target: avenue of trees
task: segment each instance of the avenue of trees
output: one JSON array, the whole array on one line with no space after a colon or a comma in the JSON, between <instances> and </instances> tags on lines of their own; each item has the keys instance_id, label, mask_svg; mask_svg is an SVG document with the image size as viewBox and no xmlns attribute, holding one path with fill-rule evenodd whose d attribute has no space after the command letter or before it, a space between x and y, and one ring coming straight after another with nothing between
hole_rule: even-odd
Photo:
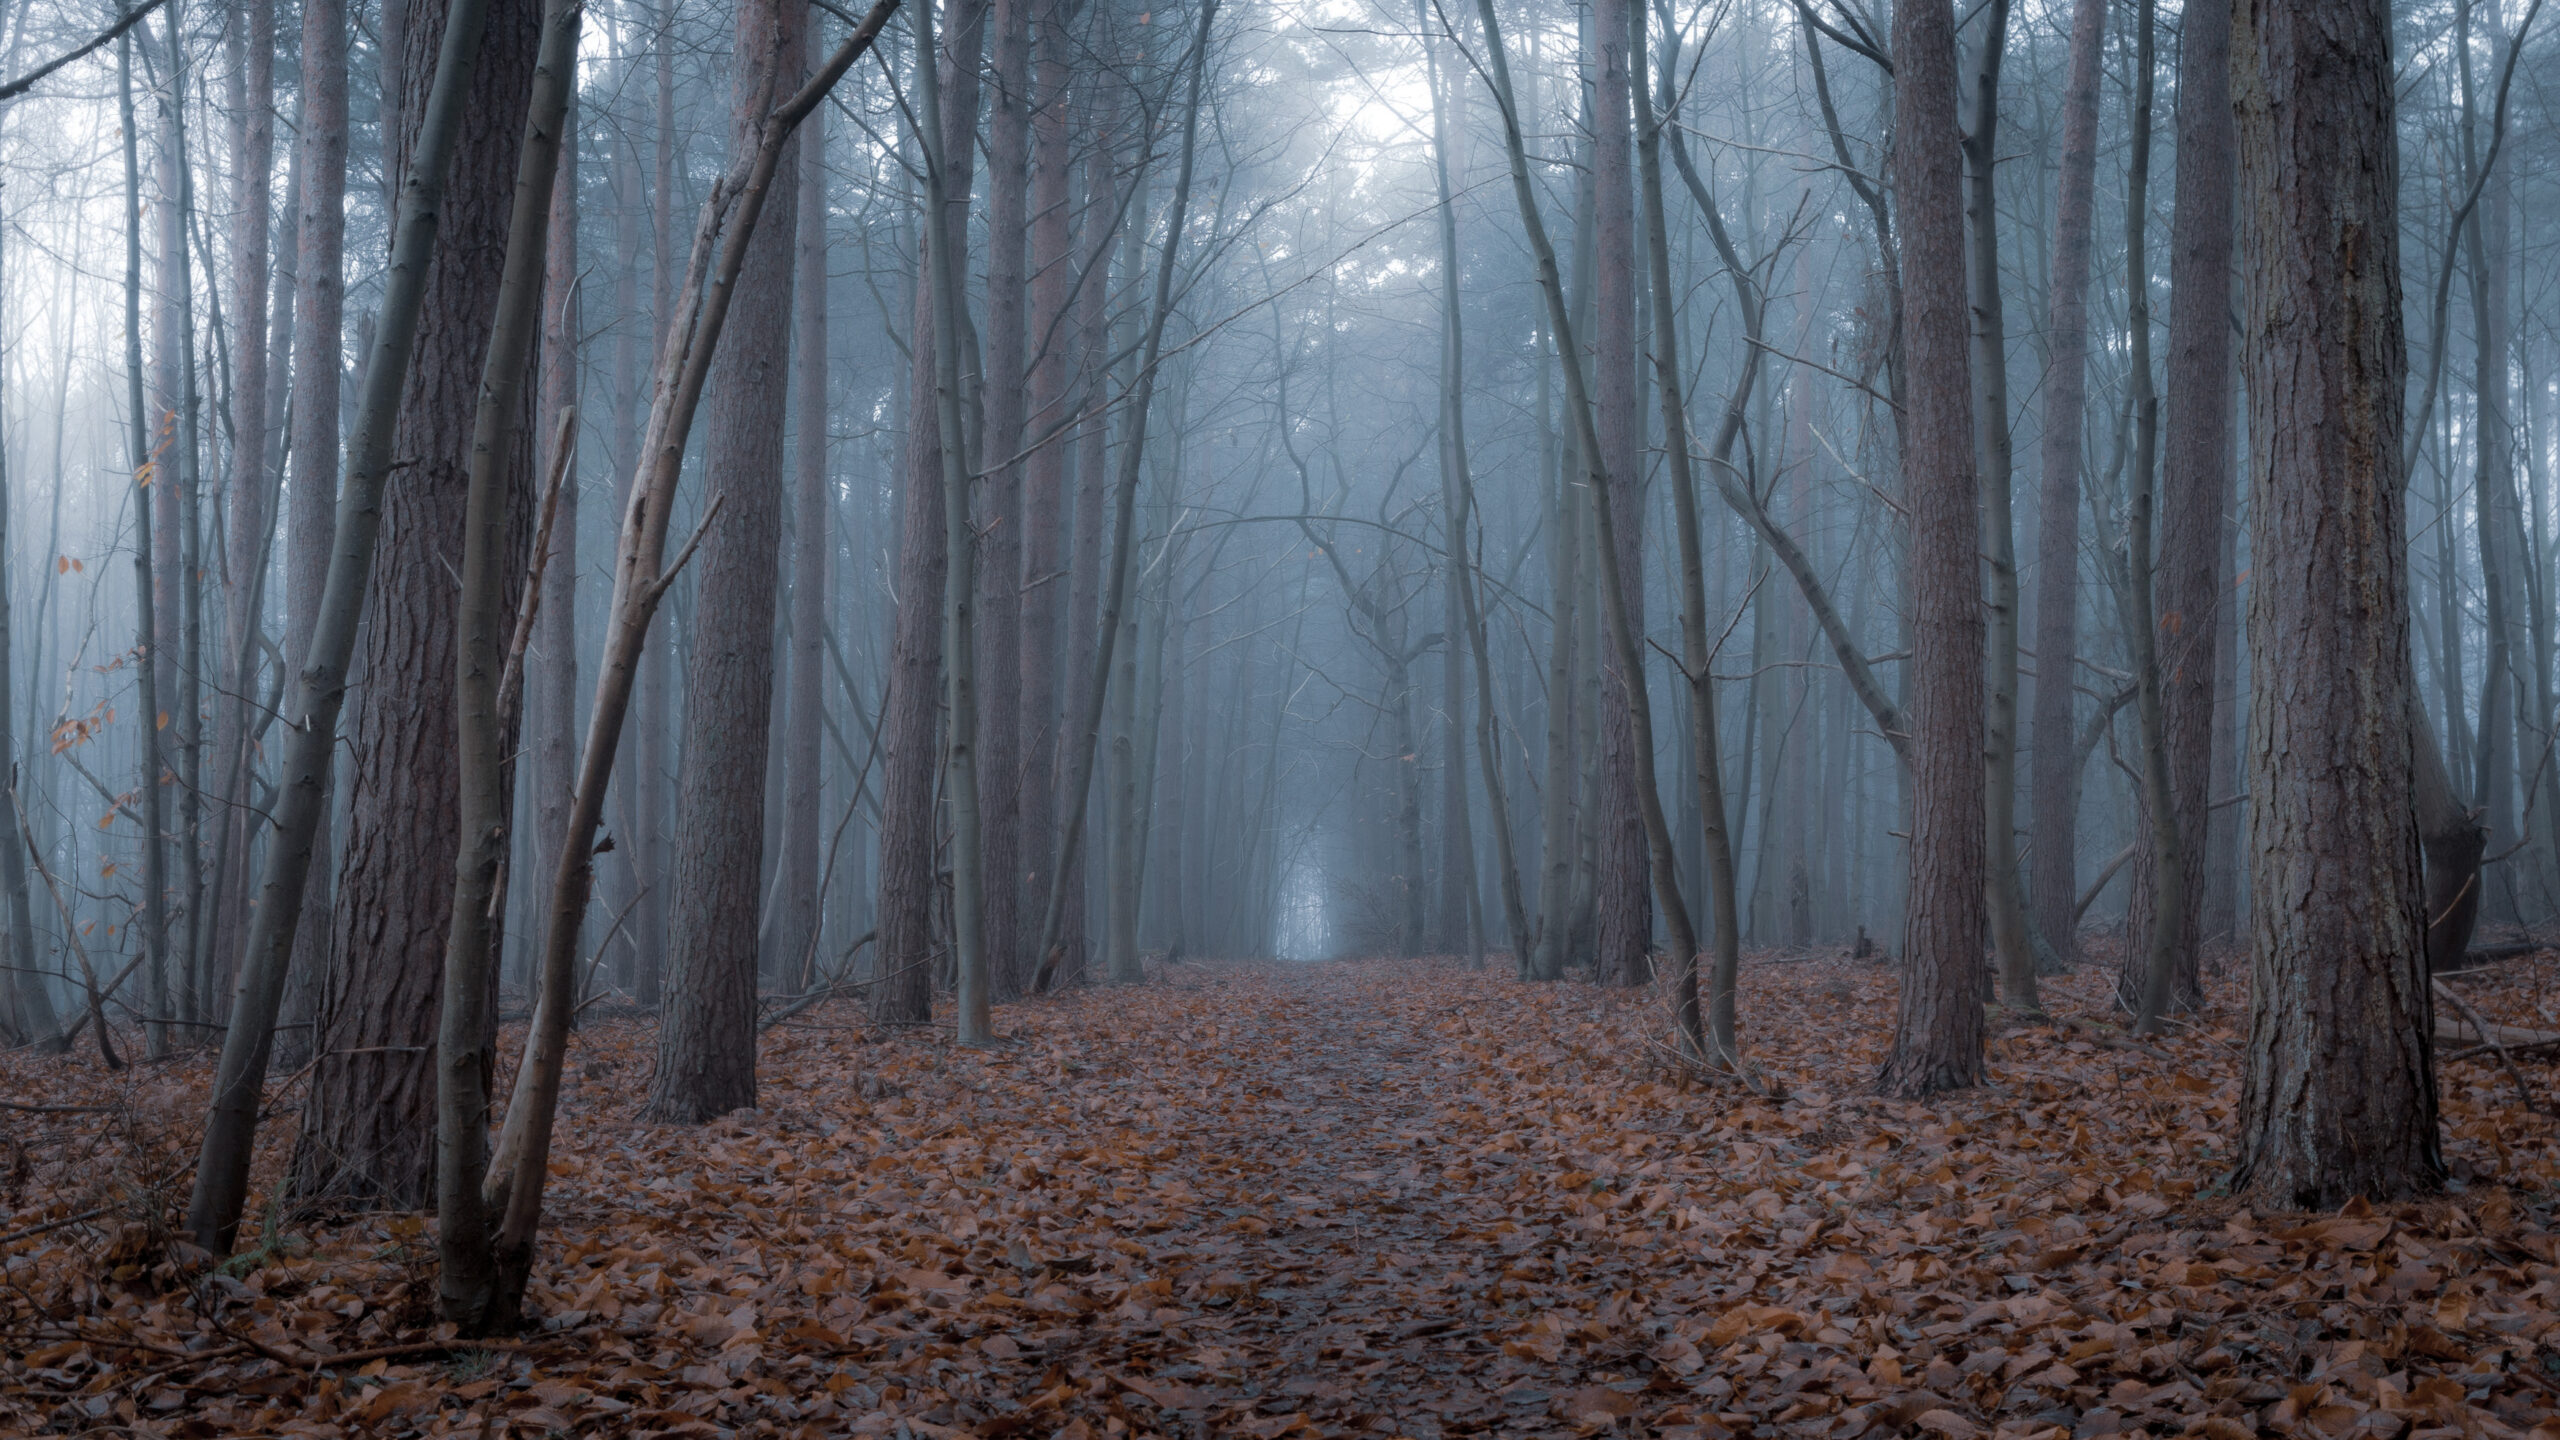
<instances>
[{"instance_id":1,"label":"avenue of trees","mask_svg":"<svg viewBox=\"0 0 2560 1440\"><path fill-rule=\"evenodd\" d=\"M1986 1032L2071 966L2105 965L2131 1028L2176 1024L2211 984L2247 985L2248 1053L2235 1189L2291 1210L2438 1184L2431 974L2532 939L2560 913L2560 253L2534 220L2560 206L2560 49L2538 0L1878 0L877 0L149 0L7 0L0 18L0 316L0 1044L134 1059L217 1056L186 1225L217 1253L262 1223L251 1201L436 1211L444 1316L478 1332L515 1323L535 1250L555 1107L580 1015L655 1016L648 1120L690 1125L756 1104L759 1035L823 1000L1001 1045L1002 1006L1189 956L1420 954L1665 993L1665 1042L1702 1074L1753 1083L1745 954L1849 947L1900 967L1884 1093L1917 1098L1986 1079ZM279 1173L252 1173L261 1126L290 1128Z\"/></svg>"}]
</instances>

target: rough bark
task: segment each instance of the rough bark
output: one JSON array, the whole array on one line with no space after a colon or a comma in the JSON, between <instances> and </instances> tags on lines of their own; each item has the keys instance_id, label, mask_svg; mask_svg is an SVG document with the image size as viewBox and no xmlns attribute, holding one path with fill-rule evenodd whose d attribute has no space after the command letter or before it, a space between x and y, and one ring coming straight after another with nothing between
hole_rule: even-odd
<instances>
[{"instance_id":1,"label":"rough bark","mask_svg":"<svg viewBox=\"0 0 2560 1440\"><path fill-rule=\"evenodd\" d=\"M496 1069L496 999L514 775L513 755L524 647L531 638L519 616L526 579L521 552L510 543L511 470L524 417L527 375L540 343L554 190L575 78L580 10L575 0L545 0L498 285L465 462L465 518L455 627L456 847L438 1010L435 1149L439 1312L468 1334L512 1327L521 1294L506 1286L492 1240L500 1207L484 1192ZM574 439L574 409L563 409L551 438L554 473L564 475ZM535 532L537 548L551 541L547 523ZM531 568L548 571L545 555L536 549Z\"/></svg>"},{"instance_id":2,"label":"rough bark","mask_svg":"<svg viewBox=\"0 0 2560 1440\"><path fill-rule=\"evenodd\" d=\"M2251 653L2286 660L2251 667L2251 1016L2233 1190L2274 1209L2330 1209L2357 1195L2380 1200L2434 1188L2442 1175L2412 780L2411 691L2401 449L2406 358L2402 336L2391 17L2383 0L2241 0L2234 8L2232 83L2238 119L2239 223L2252 520L2258 552L2289 558L2252 576L2249 620Z\"/></svg>"},{"instance_id":3,"label":"rough bark","mask_svg":"<svg viewBox=\"0 0 2560 1440\"><path fill-rule=\"evenodd\" d=\"M1900 201L1901 330L1906 374L1904 484L1910 527L1909 573L1912 819L1900 1006L1894 1045L1876 1084L1880 1092L1911 1097L1973 1085L1982 1077L1983 1016L1979 1002L1984 926L1984 632L1981 606L1961 163L1958 151L1953 20L1948 0L1908 0L1894 11L1894 190Z\"/></svg>"},{"instance_id":4,"label":"rough bark","mask_svg":"<svg viewBox=\"0 0 2560 1440\"><path fill-rule=\"evenodd\" d=\"M347 456L347 482L313 641L300 670L261 878L199 1154L186 1225L199 1243L218 1253L231 1247L246 1193L273 1030L307 879L359 626L371 582L397 434L418 350L419 316L433 293L453 155L466 129L474 79L490 72L477 64L489 26L486 0L456 0L446 13L423 112L412 137L412 162L398 181L392 248Z\"/></svg>"},{"instance_id":5,"label":"rough bark","mask_svg":"<svg viewBox=\"0 0 2560 1440\"><path fill-rule=\"evenodd\" d=\"M343 772L348 794L318 1057L291 1170L289 1190L421 1209L433 1196L434 1042L457 843L456 629L467 488L466 453L494 313L541 14L535 0L487 0L487 21L441 210L438 245L425 277L420 325L391 449L401 462L383 486L379 554L367 596L361 665L366 681ZM451 0L412 0L401 70L403 129L392 152L397 172L413 162ZM525 445L519 433L506 487L520 518L528 506Z\"/></svg>"},{"instance_id":6,"label":"rough bark","mask_svg":"<svg viewBox=\"0 0 2560 1440\"><path fill-rule=\"evenodd\" d=\"M659 1123L697 1123L756 1103L755 1015L767 765L775 675L774 626L783 508L783 427L775 422L785 406L797 207L796 153L788 147L764 203L766 221L751 239L709 383L704 484L723 509L703 535L685 679L683 766L676 810L665 989L652 1093L643 1115ZM750 154L768 113L806 75L807 0L741 0L736 9L730 138L733 157Z\"/></svg>"}]
</instances>

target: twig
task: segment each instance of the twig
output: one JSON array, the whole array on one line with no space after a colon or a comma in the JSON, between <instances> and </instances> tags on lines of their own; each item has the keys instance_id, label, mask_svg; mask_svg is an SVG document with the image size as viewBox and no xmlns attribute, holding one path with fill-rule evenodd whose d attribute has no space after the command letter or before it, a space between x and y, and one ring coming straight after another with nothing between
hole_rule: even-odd
<instances>
[{"instance_id":1,"label":"twig","mask_svg":"<svg viewBox=\"0 0 2560 1440\"><path fill-rule=\"evenodd\" d=\"M88 1211L41 1224L16 1230L0 1236L0 1246L45 1233L99 1218L109 1213L113 1207L100 1207Z\"/></svg>"},{"instance_id":2,"label":"twig","mask_svg":"<svg viewBox=\"0 0 2560 1440\"><path fill-rule=\"evenodd\" d=\"M2520 1102L2531 1112L2538 1115L2550 1115L2534 1098L2519 1067L2498 1038L2493 1028L2457 992L2439 982L2431 982L2434 992L2447 1000L2479 1031L2487 1047L2495 1052L2516 1088Z\"/></svg>"}]
</instances>

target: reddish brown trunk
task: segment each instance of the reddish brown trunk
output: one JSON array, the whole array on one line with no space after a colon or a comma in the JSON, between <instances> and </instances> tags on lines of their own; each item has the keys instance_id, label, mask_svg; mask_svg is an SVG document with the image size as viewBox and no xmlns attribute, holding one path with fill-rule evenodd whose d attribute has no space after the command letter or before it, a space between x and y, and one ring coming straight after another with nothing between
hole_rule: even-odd
<instances>
[{"instance_id":1,"label":"reddish brown trunk","mask_svg":"<svg viewBox=\"0 0 2560 1440\"><path fill-rule=\"evenodd\" d=\"M1984 890L1984 646L1966 277L1953 24L1948 0L1906 0L1893 13L1895 135L1890 172L1903 209L1899 240L1906 381L1904 480L1911 535L1909 569L1912 821L1900 1012L1894 1046L1877 1084L1882 1093L1914 1097L1975 1084L1982 1078Z\"/></svg>"},{"instance_id":2,"label":"reddish brown trunk","mask_svg":"<svg viewBox=\"0 0 2560 1440\"><path fill-rule=\"evenodd\" d=\"M2250 651L2284 661L2253 666L2250 725L2252 1010L2234 1190L2276 1210L2330 1209L2357 1195L2380 1200L2435 1187L2441 1176L2413 777L2407 587L2401 464L2406 361L2402 329L2391 19L2385 0L2242 0L2233 7L2232 79L2237 115L2253 549L2285 561L2261 566L2250 582Z\"/></svg>"},{"instance_id":3,"label":"reddish brown trunk","mask_svg":"<svg viewBox=\"0 0 2560 1440\"><path fill-rule=\"evenodd\" d=\"M766 197L762 221L751 239L709 383L704 491L723 505L702 541L685 680L683 766L674 829L666 981L653 1090L644 1115L661 1122L693 1123L755 1104L755 1025L767 766L775 675L773 635L780 552L784 407L797 217L797 162L787 153ZM736 12L730 143L737 154L753 148L763 117L798 88L806 72L807 0L740 0Z\"/></svg>"},{"instance_id":4,"label":"reddish brown trunk","mask_svg":"<svg viewBox=\"0 0 2560 1440\"><path fill-rule=\"evenodd\" d=\"M393 452L404 462L385 485L383 526L357 673L365 678L345 772L349 793L317 1064L292 1168L293 1193L358 1196L399 1208L422 1208L433 1194L434 1072L441 967L457 848L456 623L469 438L500 277L517 159L537 43L540 6L532 0L493 0L442 213L439 243L425 280L424 315L400 410ZM444 24L445 0L412 0L398 74L405 95L393 169L404 168L432 79ZM509 480L518 534L530 516L529 453L519 425Z\"/></svg>"}]
</instances>

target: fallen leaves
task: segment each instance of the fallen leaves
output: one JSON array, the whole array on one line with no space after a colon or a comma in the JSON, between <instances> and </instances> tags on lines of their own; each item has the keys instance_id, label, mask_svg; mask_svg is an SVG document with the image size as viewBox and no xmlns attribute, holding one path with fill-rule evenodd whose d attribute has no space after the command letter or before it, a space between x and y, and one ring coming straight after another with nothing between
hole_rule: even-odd
<instances>
[{"instance_id":1,"label":"fallen leaves","mask_svg":"<svg viewBox=\"0 0 2560 1440\"><path fill-rule=\"evenodd\" d=\"M1646 998L1573 986L1530 987L1433 964L1186 966L1206 981L1085 993L999 1012L1015 1043L978 1055L921 1035L865 1043L851 1030L768 1034L761 1110L693 1130L635 1124L650 1032L625 1019L582 1032L531 1308L544 1327L505 1346L459 1343L433 1325L431 1238L413 1217L284 1215L251 1258L208 1272L169 1239L171 1188L201 1103L202 1059L121 1077L23 1055L0 1060L0 1090L111 1116L23 1111L0 1253L0 1428L141 1434L1183 1436L1566 1434L2096 1437L2116 1433L2559 1437L2560 1352L2551 1348L2560 1253L2548 1216L2560 1160L2552 1123L2518 1108L2493 1062L2449 1066L2442 1110L2463 1189L2441 1201L2257 1217L2214 1193L2236 1124L2237 1013L2214 1009L2146 1054L2107 1044L2099 977L2054 986L2066 1024L2014 1026L1993 1041L1994 1085L1926 1107L1866 1097L1893 1011L1889 970L1805 961L1748 969L1750 1044L1776 1095L1665 1083L1642 1060L1661 1016ZM2465 992L2500 1021L2547 1022L2528 967ZM261 1177L280 1167L290 1123L274 1123Z\"/></svg>"}]
</instances>

